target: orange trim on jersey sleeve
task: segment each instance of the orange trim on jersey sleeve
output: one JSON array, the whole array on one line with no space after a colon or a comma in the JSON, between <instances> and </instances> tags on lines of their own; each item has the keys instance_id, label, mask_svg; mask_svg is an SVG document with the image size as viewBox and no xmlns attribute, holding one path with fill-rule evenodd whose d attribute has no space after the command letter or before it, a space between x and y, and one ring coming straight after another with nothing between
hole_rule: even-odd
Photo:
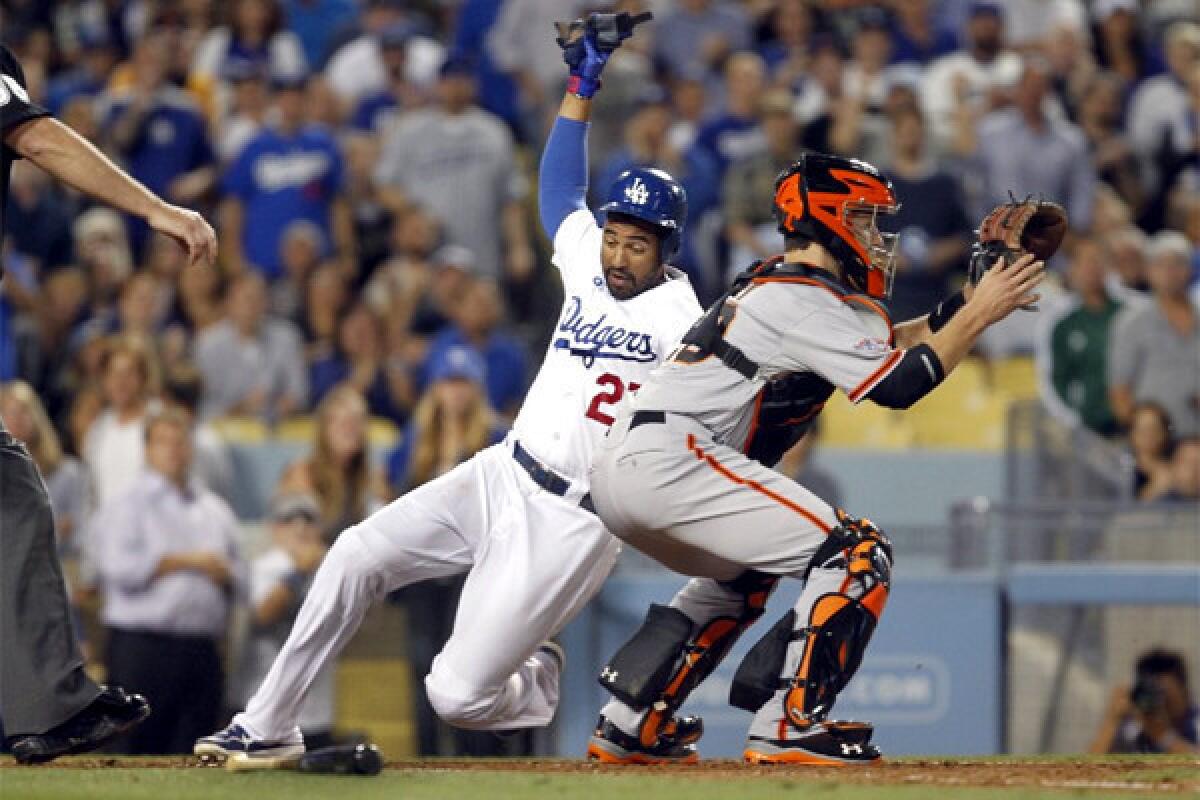
<instances>
[{"instance_id":1,"label":"orange trim on jersey sleeve","mask_svg":"<svg viewBox=\"0 0 1200 800\"><path fill-rule=\"evenodd\" d=\"M903 357L905 350L893 350L880 367L848 394L851 403L857 403L873 388L891 372Z\"/></svg>"},{"instance_id":2,"label":"orange trim on jersey sleeve","mask_svg":"<svg viewBox=\"0 0 1200 800\"><path fill-rule=\"evenodd\" d=\"M894 326L890 316L880 304L862 295L851 295L841 294L823 282L815 279L798 276L767 276L752 279L753 284L775 282L800 284L816 286L829 292L843 302L848 303L856 303L874 312L883 319L889 330L889 343L894 344L895 337Z\"/></svg>"},{"instance_id":3,"label":"orange trim on jersey sleeve","mask_svg":"<svg viewBox=\"0 0 1200 800\"><path fill-rule=\"evenodd\" d=\"M802 516L827 535L832 527L816 515L800 506L788 498L781 495L753 480L741 477L720 463L696 444L696 440L694 434L687 434L687 448L696 455L698 459L705 463L715 471L735 484L745 486L762 494L777 503Z\"/></svg>"}]
</instances>

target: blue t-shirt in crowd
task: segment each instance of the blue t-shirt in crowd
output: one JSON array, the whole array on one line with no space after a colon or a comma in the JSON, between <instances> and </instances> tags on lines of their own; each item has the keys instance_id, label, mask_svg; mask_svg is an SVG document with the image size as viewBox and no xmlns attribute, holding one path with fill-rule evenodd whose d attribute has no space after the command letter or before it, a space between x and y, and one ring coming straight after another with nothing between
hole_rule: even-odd
<instances>
[{"instance_id":1,"label":"blue t-shirt in crowd","mask_svg":"<svg viewBox=\"0 0 1200 800\"><path fill-rule=\"evenodd\" d=\"M695 145L710 154L715 160L722 175L730 164L761 152L766 146L765 138L756 117L743 118L729 114L724 114L706 123L698 132Z\"/></svg>"},{"instance_id":2,"label":"blue t-shirt in crowd","mask_svg":"<svg viewBox=\"0 0 1200 800\"><path fill-rule=\"evenodd\" d=\"M482 355L486 366L486 389L489 402L493 408L503 412L514 408L522 401L526 388L527 358L524 346L515 338L500 331L491 335L483 347L477 348ZM457 326L451 326L436 335L431 342L419 376L419 388L423 391L428 382L430 367L444 357L445 352L452 348L473 346Z\"/></svg>"},{"instance_id":3,"label":"blue t-shirt in crowd","mask_svg":"<svg viewBox=\"0 0 1200 800\"><path fill-rule=\"evenodd\" d=\"M308 65L314 70L322 65L330 54L329 49L330 43L348 28L356 24L360 13L359 4L352 0L285 0L282 4L288 28L299 38Z\"/></svg>"},{"instance_id":4,"label":"blue t-shirt in crowd","mask_svg":"<svg viewBox=\"0 0 1200 800\"><path fill-rule=\"evenodd\" d=\"M124 156L129 172L156 194L164 195L172 181L184 174L213 163L214 155L208 138L206 122L198 107L189 94L177 88L169 87L159 91L150 110L145 116L138 136ZM110 106L104 120L107 126L114 124L128 108L132 98L116 96Z\"/></svg>"},{"instance_id":5,"label":"blue t-shirt in crowd","mask_svg":"<svg viewBox=\"0 0 1200 800\"><path fill-rule=\"evenodd\" d=\"M258 267L269 280L281 275L280 240L287 227L298 220L310 221L323 231L327 253L331 239L331 205L343 181L344 163L335 140L323 127L309 126L293 134L286 134L271 128L264 129L246 144L225 175L223 189L243 203L243 251L248 262Z\"/></svg>"},{"instance_id":6,"label":"blue t-shirt in crowd","mask_svg":"<svg viewBox=\"0 0 1200 800\"><path fill-rule=\"evenodd\" d=\"M355 129L367 132L381 133L384 121L399 109L399 104L391 92L383 90L366 94L358 102L351 117L351 124Z\"/></svg>"}]
</instances>

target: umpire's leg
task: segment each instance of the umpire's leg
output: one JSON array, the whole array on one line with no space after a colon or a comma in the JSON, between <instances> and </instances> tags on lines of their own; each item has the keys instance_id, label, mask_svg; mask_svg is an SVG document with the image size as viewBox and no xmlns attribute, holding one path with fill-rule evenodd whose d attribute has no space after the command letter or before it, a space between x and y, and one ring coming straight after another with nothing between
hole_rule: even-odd
<instances>
[{"instance_id":1,"label":"umpire's leg","mask_svg":"<svg viewBox=\"0 0 1200 800\"><path fill-rule=\"evenodd\" d=\"M49 502L44 484L28 451L0 425L0 710L8 736L43 733L78 713L99 695L98 686L85 675L73 628L65 586L56 552L55 535Z\"/></svg>"}]
</instances>

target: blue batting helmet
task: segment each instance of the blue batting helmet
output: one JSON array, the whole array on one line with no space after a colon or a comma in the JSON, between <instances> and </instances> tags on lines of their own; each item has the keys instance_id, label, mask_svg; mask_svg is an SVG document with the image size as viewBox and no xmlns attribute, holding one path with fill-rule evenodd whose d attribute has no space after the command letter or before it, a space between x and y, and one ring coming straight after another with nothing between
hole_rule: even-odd
<instances>
[{"instance_id":1,"label":"blue batting helmet","mask_svg":"<svg viewBox=\"0 0 1200 800\"><path fill-rule=\"evenodd\" d=\"M599 209L606 214L618 213L641 220L660 229L661 260L669 258L679 247L681 233L687 217L687 198L683 187L662 169L637 167L622 172L609 189L606 202Z\"/></svg>"}]
</instances>

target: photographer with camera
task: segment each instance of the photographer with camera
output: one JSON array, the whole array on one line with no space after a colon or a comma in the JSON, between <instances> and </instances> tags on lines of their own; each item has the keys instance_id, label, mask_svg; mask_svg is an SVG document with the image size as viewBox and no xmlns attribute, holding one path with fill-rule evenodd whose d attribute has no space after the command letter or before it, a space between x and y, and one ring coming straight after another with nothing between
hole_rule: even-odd
<instances>
[{"instance_id":1,"label":"photographer with camera","mask_svg":"<svg viewBox=\"0 0 1200 800\"><path fill-rule=\"evenodd\" d=\"M1142 654L1136 663L1134 685L1115 688L1100 728L1089 750L1094 753L1154 753L1193 754L1200 753L1197 743L1200 724L1200 710L1195 705L1189 688L1185 661L1179 653L1162 648L1155 648Z\"/></svg>"}]
</instances>

